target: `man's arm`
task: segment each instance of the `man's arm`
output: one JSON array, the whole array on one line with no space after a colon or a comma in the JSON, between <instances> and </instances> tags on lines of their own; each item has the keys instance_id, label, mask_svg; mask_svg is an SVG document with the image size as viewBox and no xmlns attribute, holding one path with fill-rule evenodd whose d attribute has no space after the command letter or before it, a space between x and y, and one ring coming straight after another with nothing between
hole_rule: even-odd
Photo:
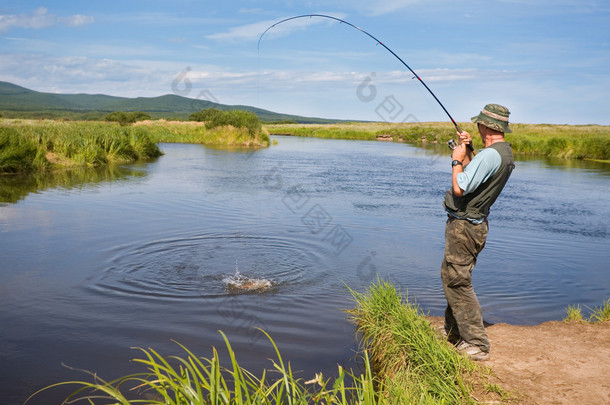
<instances>
[{"instance_id":1,"label":"man's arm","mask_svg":"<svg viewBox=\"0 0 610 405\"><path fill-rule=\"evenodd\" d=\"M472 144L472 140L471 136L468 132L464 131L460 132L456 132L459 138L461 144L465 144L467 146L466 151L466 155L463 161L463 165L464 167L472 160L473 156L472 150L468 146Z\"/></svg>"},{"instance_id":2,"label":"man's arm","mask_svg":"<svg viewBox=\"0 0 610 405\"><path fill-rule=\"evenodd\" d=\"M472 140L471 136L467 131L457 132L457 134L460 140L460 144L453 152L452 156L452 160L462 162L462 164L458 165L452 166L452 180L453 194L459 197L463 196L463 190L459 186L457 180L457 174L463 172L465 166L471 161L472 157L472 152L465 146L471 144Z\"/></svg>"},{"instance_id":3,"label":"man's arm","mask_svg":"<svg viewBox=\"0 0 610 405\"><path fill-rule=\"evenodd\" d=\"M452 183L454 195L459 197L475 191L479 186L487 181L490 177L494 175L501 166L502 160L500 155L494 148L486 148L479 152L466 167L458 166L453 167Z\"/></svg>"},{"instance_id":4,"label":"man's arm","mask_svg":"<svg viewBox=\"0 0 610 405\"><path fill-rule=\"evenodd\" d=\"M463 196L463 190L459 186L457 180L457 175L463 172L463 168L467 155L467 149L465 144L461 144L453 150L452 160L462 162L462 164L452 165L452 184L453 194L458 197Z\"/></svg>"}]
</instances>

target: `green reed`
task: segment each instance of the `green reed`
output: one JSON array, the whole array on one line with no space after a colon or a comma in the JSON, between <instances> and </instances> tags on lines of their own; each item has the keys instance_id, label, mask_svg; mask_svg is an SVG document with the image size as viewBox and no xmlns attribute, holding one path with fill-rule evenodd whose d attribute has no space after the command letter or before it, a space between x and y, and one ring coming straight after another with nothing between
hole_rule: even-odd
<instances>
[{"instance_id":1,"label":"green reed","mask_svg":"<svg viewBox=\"0 0 610 405\"><path fill-rule=\"evenodd\" d=\"M249 404L271 405L288 404L292 405L319 404L352 404L373 405L391 403L376 396L370 364L364 356L365 371L358 375L348 372L339 366L337 378L325 380L320 373L307 382L295 376L290 364L284 361L274 341L264 332L273 346L276 356L269 371L265 371L258 377L239 366L235 353L225 335L221 332L230 357L230 367L223 367L218 352L214 347L212 358L199 358L184 346L178 344L186 355L165 357L152 349L138 349L143 356L132 360L144 367L146 371L122 377L112 381L106 381L93 373L83 372L90 376L90 381L66 381L51 385L38 391L28 398L27 402L40 393L61 386L74 386L76 390L67 396L63 403L86 401L91 404L99 403L132 404L144 403L149 404L204 404L209 405L232 404L236 405Z\"/></svg>"},{"instance_id":2,"label":"green reed","mask_svg":"<svg viewBox=\"0 0 610 405\"><path fill-rule=\"evenodd\" d=\"M135 127L122 127L114 123L91 122L77 122L18 120L7 120L0 123L0 172L19 172L36 169L45 169L56 166L67 167L94 167L113 162L130 162L141 159L149 159L159 156L161 152L146 130Z\"/></svg>"}]
</instances>

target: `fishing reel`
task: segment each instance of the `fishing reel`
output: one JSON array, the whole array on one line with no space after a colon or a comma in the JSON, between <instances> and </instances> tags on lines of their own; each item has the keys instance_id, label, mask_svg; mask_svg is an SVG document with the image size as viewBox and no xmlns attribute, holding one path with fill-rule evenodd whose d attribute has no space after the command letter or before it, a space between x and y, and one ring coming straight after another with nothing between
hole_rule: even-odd
<instances>
[{"instance_id":1,"label":"fishing reel","mask_svg":"<svg viewBox=\"0 0 610 405\"><path fill-rule=\"evenodd\" d=\"M447 143L449 148L452 150L456 149L458 145L457 141L454 139L450 139ZM471 143L467 144L467 149L474 155L476 155L476 152L475 152L473 147Z\"/></svg>"}]
</instances>

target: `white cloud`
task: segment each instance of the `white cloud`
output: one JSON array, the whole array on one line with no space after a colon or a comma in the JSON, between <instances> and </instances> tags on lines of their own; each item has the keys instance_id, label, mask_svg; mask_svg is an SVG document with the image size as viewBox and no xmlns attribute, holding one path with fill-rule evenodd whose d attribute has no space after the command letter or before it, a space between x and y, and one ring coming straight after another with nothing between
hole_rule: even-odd
<instances>
[{"instance_id":1,"label":"white cloud","mask_svg":"<svg viewBox=\"0 0 610 405\"><path fill-rule=\"evenodd\" d=\"M53 57L31 54L0 54L0 79L42 92L103 94L130 97L152 97L175 92L174 88L180 89L179 95L194 98L208 97L211 93L222 104L244 104L301 115L351 119L378 119L374 109L388 96L395 96L408 112L412 112L420 121L444 119L442 112L410 72L399 70L370 72L330 70L231 70L217 65L197 65L166 61L102 59L82 57ZM593 86L568 81L558 86L555 78L542 71L523 71L468 68L452 69L419 69L418 73L456 118L472 116L472 111L491 101L480 98L492 89L493 101L510 106L514 113L514 122L587 123L607 124L603 109L608 103L608 79L604 76L595 80ZM357 96L358 87L370 76L373 84L377 89L377 97L373 102L363 103ZM572 94L580 94L577 101L573 101Z\"/></svg>"},{"instance_id":2,"label":"white cloud","mask_svg":"<svg viewBox=\"0 0 610 405\"><path fill-rule=\"evenodd\" d=\"M65 17L60 17L53 14L49 14L47 8L41 7L29 14L24 14L14 15L8 14L0 15L0 32L6 32L14 28L41 29L57 25L65 25L74 27L93 23L94 20L92 16L87 16L79 14Z\"/></svg>"},{"instance_id":3,"label":"white cloud","mask_svg":"<svg viewBox=\"0 0 610 405\"><path fill-rule=\"evenodd\" d=\"M401 9L412 5L421 2L421 0L378 0L370 1L370 0L365 2L366 6L370 11L371 15L383 15L387 14L392 13Z\"/></svg>"},{"instance_id":4,"label":"white cloud","mask_svg":"<svg viewBox=\"0 0 610 405\"><path fill-rule=\"evenodd\" d=\"M213 40L224 41L254 40L259 38L260 36L268 27L276 22L275 20L269 20L230 28L228 31L209 35L205 37Z\"/></svg>"},{"instance_id":5,"label":"white cloud","mask_svg":"<svg viewBox=\"0 0 610 405\"><path fill-rule=\"evenodd\" d=\"M302 30L314 24L327 24L331 21L320 18L311 18L295 16L295 17L280 18L272 20L267 20L245 25L233 27L224 32L208 35L206 38L214 40L227 41L258 40L264 32L266 35L275 37L286 36L295 31ZM333 17L343 18L343 14L339 13L334 13ZM288 23L280 23L288 19L293 20Z\"/></svg>"},{"instance_id":6,"label":"white cloud","mask_svg":"<svg viewBox=\"0 0 610 405\"><path fill-rule=\"evenodd\" d=\"M64 22L68 25L71 26L80 26L90 24L94 22L94 18L91 16L82 15L78 14L79 15L75 15L67 17L61 17L60 16L59 21Z\"/></svg>"}]
</instances>

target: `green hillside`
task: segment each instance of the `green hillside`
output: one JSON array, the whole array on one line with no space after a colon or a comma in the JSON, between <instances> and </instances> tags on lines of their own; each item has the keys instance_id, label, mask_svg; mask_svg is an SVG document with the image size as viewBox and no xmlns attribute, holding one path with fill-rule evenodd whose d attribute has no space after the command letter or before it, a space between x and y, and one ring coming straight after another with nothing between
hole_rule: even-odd
<instances>
[{"instance_id":1,"label":"green hillside","mask_svg":"<svg viewBox=\"0 0 610 405\"><path fill-rule=\"evenodd\" d=\"M143 97L131 98L110 96L101 94L57 94L38 92L10 83L0 81L0 112L4 117L21 118L56 118L100 120L107 114L114 111L142 111L148 113L154 118L179 119L188 119L190 114L205 108L216 108L222 110L240 109L256 113L261 120L266 122L291 120L300 123L331 123L340 121L317 118L304 117L278 113L249 106L220 104L205 100L198 100L170 94L156 97Z\"/></svg>"}]
</instances>

